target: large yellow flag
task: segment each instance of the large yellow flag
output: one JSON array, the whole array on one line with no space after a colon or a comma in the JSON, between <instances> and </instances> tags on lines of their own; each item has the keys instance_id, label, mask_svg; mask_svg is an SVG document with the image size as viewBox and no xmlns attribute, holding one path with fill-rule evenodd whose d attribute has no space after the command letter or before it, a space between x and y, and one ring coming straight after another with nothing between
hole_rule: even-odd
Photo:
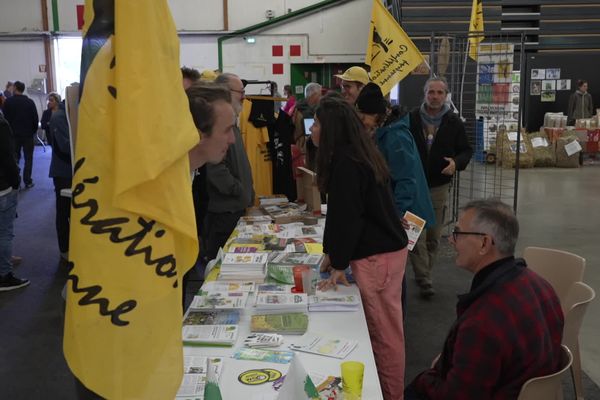
<instances>
[{"instance_id":1,"label":"large yellow flag","mask_svg":"<svg viewBox=\"0 0 600 400\"><path fill-rule=\"evenodd\" d=\"M393 87L407 75L424 61L422 54L393 17L379 0L373 0L372 14L370 24L369 40L366 53L365 63L371 66L370 76L372 81L379 85L384 95L390 92Z\"/></svg>"},{"instance_id":2,"label":"large yellow flag","mask_svg":"<svg viewBox=\"0 0 600 400\"><path fill-rule=\"evenodd\" d=\"M484 38L483 34L484 30L483 9L482 0L473 0L470 20L469 31L469 57L476 61L477 61L478 51L478 45Z\"/></svg>"},{"instance_id":3,"label":"large yellow flag","mask_svg":"<svg viewBox=\"0 0 600 400\"><path fill-rule=\"evenodd\" d=\"M69 367L85 386L103 397L111 399L173 399L181 382L183 366L181 332L181 278L196 259L198 247L191 193L188 152L199 140L182 86L179 64L179 44L175 27L166 0L86 0L86 24L83 38L78 134L72 203L70 257L64 339L64 351Z\"/></svg>"}]
</instances>

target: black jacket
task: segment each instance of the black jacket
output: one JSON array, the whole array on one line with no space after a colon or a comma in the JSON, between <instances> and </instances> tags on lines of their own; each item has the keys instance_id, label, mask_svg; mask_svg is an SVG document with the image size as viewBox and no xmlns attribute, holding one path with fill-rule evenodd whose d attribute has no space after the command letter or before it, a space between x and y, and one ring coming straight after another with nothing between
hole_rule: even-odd
<instances>
[{"instance_id":1,"label":"black jacket","mask_svg":"<svg viewBox=\"0 0 600 400\"><path fill-rule=\"evenodd\" d=\"M0 192L12 186L14 189L18 189L20 183L19 170L18 166L15 160L15 156L13 140L11 129L8 123L0 113Z\"/></svg>"},{"instance_id":2,"label":"black jacket","mask_svg":"<svg viewBox=\"0 0 600 400\"><path fill-rule=\"evenodd\" d=\"M332 267L339 269L345 269L351 260L358 260L369 256L401 250L407 245L408 241L406 234L397 215L389 184L378 184L371 169L364 165L354 160L352 148L348 146L343 146L335 150L331 165L330 177L327 190L328 198L328 204L324 234L324 253L329 254Z\"/></svg>"},{"instance_id":3,"label":"black jacket","mask_svg":"<svg viewBox=\"0 0 600 400\"><path fill-rule=\"evenodd\" d=\"M427 145L423 130L419 106L410 112L410 129L419 152L428 183L429 187L434 187L441 186L450 182L451 177L440 173L449 164L443 157L453 158L455 162L457 171L464 170L470 161L473 151L471 146L468 141L464 126L460 118L451 111L448 112L444 115L428 155L427 149Z\"/></svg>"},{"instance_id":4,"label":"black jacket","mask_svg":"<svg viewBox=\"0 0 600 400\"><path fill-rule=\"evenodd\" d=\"M15 137L28 137L32 136L37 132L39 119L35 104L31 99L24 95L14 95L7 99L3 107L4 116L9 123Z\"/></svg>"}]
</instances>

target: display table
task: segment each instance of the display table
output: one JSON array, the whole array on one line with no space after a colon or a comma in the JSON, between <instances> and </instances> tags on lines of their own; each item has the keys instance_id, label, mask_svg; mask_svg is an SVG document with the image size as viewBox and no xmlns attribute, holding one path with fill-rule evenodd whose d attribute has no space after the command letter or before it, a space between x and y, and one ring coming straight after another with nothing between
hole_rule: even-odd
<instances>
[{"instance_id":1,"label":"display table","mask_svg":"<svg viewBox=\"0 0 600 400\"><path fill-rule=\"evenodd\" d=\"M300 352L296 352L307 372L327 376L340 376L340 363L346 361L359 361L365 364L362 398L372 400L383 399L362 304L358 311L348 312L309 312L309 320L308 333L317 333L333 337L355 340L360 344L343 360ZM215 347L204 347L184 346L184 355L209 356L220 356L225 358L223 371L219 381L220 388L223 399L263 400L276 398L277 393L272 387L272 382L253 386L243 384L238 381L238 377L242 372L253 369L272 368L285 374L290 364L281 364L256 361L237 360L230 357L240 348L245 337L250 334L250 319L254 302L254 294L251 294L245 310L243 310L239 324L239 334L236 345L231 348ZM302 336L296 335L285 335L284 344L276 349L283 350L289 350L288 345L298 340ZM353 284L351 287L338 286L338 292L359 295L358 288Z\"/></svg>"}]
</instances>

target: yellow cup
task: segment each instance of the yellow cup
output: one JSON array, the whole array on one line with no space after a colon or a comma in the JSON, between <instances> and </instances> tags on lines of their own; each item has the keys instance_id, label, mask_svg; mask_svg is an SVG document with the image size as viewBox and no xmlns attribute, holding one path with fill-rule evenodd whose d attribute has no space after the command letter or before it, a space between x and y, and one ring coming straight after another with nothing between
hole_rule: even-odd
<instances>
[{"instance_id":1,"label":"yellow cup","mask_svg":"<svg viewBox=\"0 0 600 400\"><path fill-rule=\"evenodd\" d=\"M362 395L364 368L364 364L356 361L349 361L341 363L342 389L345 400L357 400L361 399Z\"/></svg>"}]
</instances>

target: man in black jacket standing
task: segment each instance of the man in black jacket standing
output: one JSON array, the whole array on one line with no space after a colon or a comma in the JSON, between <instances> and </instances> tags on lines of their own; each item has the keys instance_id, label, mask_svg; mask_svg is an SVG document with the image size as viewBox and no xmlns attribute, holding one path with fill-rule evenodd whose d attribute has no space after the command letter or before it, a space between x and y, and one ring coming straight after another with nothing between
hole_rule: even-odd
<instances>
[{"instance_id":1,"label":"man in black jacket standing","mask_svg":"<svg viewBox=\"0 0 600 400\"><path fill-rule=\"evenodd\" d=\"M424 88L425 98L424 104L410 112L410 128L416 143L427 179L436 218L436 225L427 229L423 232L410 255L410 259L422 297L430 297L436 293L432 285L431 272L434 264L445 219L445 214L450 182L456 171L464 170L470 161L472 154L472 149L468 142L464 126L459 117L452 112L451 108L446 102L448 87L444 78L434 77L427 81Z\"/></svg>"},{"instance_id":2,"label":"man in black jacket standing","mask_svg":"<svg viewBox=\"0 0 600 400\"><path fill-rule=\"evenodd\" d=\"M34 136L37 132L39 119L35 103L23 93L25 90L25 86L23 82L17 81L14 84L14 95L7 99L3 107L4 116L9 123L14 135L16 158L18 164L22 147L23 151L25 164L23 174L23 179L26 188L30 188L34 185L31 177L34 146Z\"/></svg>"},{"instance_id":3,"label":"man in black jacket standing","mask_svg":"<svg viewBox=\"0 0 600 400\"><path fill-rule=\"evenodd\" d=\"M11 129L8 123L0 113L0 291L7 291L17 289L29 285L29 280L17 278L13 275L12 246L14 221L16 216L17 200L18 187L20 183L19 170L14 158L13 142Z\"/></svg>"}]
</instances>

